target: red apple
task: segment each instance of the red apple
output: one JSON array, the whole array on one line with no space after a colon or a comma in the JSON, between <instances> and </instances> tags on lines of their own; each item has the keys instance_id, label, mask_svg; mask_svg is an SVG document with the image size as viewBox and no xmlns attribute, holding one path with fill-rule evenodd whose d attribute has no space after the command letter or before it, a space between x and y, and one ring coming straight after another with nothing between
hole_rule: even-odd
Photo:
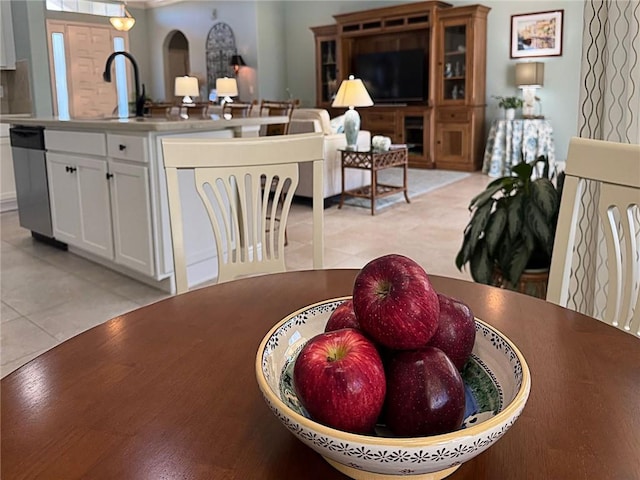
<instances>
[{"instance_id":1,"label":"red apple","mask_svg":"<svg viewBox=\"0 0 640 480\"><path fill-rule=\"evenodd\" d=\"M360 326L355 314L353 307L353 303L352 299L348 299L339 305L332 313L329 318L325 327L325 332L337 330L345 328L354 328L360 330Z\"/></svg>"},{"instance_id":2,"label":"red apple","mask_svg":"<svg viewBox=\"0 0 640 480\"><path fill-rule=\"evenodd\" d=\"M418 350L396 352L387 364L387 393L385 407L385 420L388 427L394 434L401 436L425 436L451 432L461 427L464 418L465 404L465 395L463 381L454 364L442 350L434 347L425 347Z\"/></svg>"},{"instance_id":3,"label":"red apple","mask_svg":"<svg viewBox=\"0 0 640 480\"><path fill-rule=\"evenodd\" d=\"M312 419L331 427L345 431L356 433L372 433L383 405L386 391L386 383L383 365L375 345L360 332L354 329L342 329L317 335L308 341L299 353L294 366L294 387L298 398Z\"/></svg>"},{"instance_id":4,"label":"red apple","mask_svg":"<svg viewBox=\"0 0 640 480\"><path fill-rule=\"evenodd\" d=\"M429 342L428 345L439 348L447 354L459 371L461 371L471 354L475 341L475 323L474 316L470 308L464 303L458 300L439 293L438 294L440 309L439 327L435 334Z\"/></svg>"},{"instance_id":5,"label":"red apple","mask_svg":"<svg viewBox=\"0 0 640 480\"><path fill-rule=\"evenodd\" d=\"M437 330L439 318L439 304L437 295L424 269L410 258L395 253L374 259L362 268L355 280L353 295L354 311L363 331L376 342L391 349L412 349L425 346Z\"/></svg>"}]
</instances>

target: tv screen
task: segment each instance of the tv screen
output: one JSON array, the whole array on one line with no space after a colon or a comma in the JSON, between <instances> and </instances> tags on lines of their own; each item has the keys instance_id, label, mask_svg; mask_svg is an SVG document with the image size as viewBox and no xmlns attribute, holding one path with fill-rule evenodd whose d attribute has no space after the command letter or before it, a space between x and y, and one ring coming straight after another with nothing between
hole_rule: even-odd
<instances>
[{"instance_id":1,"label":"tv screen","mask_svg":"<svg viewBox=\"0 0 640 480\"><path fill-rule=\"evenodd\" d=\"M390 51L356 55L354 61L354 68L356 77L361 78L374 102L375 103L385 103L415 101L424 101L426 97L426 57L424 49L411 49L413 50Z\"/></svg>"}]
</instances>

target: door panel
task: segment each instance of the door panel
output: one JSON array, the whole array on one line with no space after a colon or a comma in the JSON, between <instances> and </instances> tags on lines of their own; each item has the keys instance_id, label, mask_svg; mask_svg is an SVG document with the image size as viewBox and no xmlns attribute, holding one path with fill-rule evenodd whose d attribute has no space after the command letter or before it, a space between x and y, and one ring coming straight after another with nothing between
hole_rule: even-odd
<instances>
[{"instance_id":1,"label":"door panel","mask_svg":"<svg viewBox=\"0 0 640 480\"><path fill-rule=\"evenodd\" d=\"M148 172L148 167L126 164L118 162L110 162L109 171L113 175L110 180L112 215L113 219L115 262L149 275L154 275L153 250Z\"/></svg>"},{"instance_id":2,"label":"door panel","mask_svg":"<svg viewBox=\"0 0 640 480\"><path fill-rule=\"evenodd\" d=\"M71 174L68 170L71 164L68 156L52 153L47 153L47 166L51 209L54 238L72 245L81 246L80 223L80 209L77 176Z\"/></svg>"},{"instance_id":3,"label":"door panel","mask_svg":"<svg viewBox=\"0 0 640 480\"><path fill-rule=\"evenodd\" d=\"M107 161L85 158L77 158L78 170L80 217L83 248L101 256L113 259L113 244L111 222L109 193L107 177Z\"/></svg>"}]
</instances>

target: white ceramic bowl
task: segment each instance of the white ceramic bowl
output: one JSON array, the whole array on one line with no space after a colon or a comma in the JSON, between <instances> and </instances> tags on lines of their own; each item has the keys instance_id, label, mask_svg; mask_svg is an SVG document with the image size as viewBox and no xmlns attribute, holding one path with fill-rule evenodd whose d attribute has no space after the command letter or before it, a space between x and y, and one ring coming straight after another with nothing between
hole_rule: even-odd
<instances>
[{"instance_id":1,"label":"white ceramic bowl","mask_svg":"<svg viewBox=\"0 0 640 480\"><path fill-rule=\"evenodd\" d=\"M455 471L460 465L488 448L504 434L516 420L524 407L530 391L530 373L522 354L503 334L476 318L476 340L471 359L463 372L467 401L463 428L450 433L425 437L397 438L386 436L369 436L349 433L328 427L310 419L296 397L292 381L292 369L297 355L307 340L322 332L331 313L340 303L351 297L341 297L311 305L289 315L271 329L260 344L256 359L256 373L259 386L268 405L279 420L303 442L316 451L341 472L355 479L383 479L409 475L413 479L441 479Z\"/></svg>"}]
</instances>

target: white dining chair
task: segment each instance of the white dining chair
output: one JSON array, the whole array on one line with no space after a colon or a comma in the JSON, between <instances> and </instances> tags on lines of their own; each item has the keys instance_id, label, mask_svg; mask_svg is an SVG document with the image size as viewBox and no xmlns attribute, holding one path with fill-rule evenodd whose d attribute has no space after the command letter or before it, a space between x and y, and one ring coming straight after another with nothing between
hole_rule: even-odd
<instances>
[{"instance_id":1,"label":"white dining chair","mask_svg":"<svg viewBox=\"0 0 640 480\"><path fill-rule=\"evenodd\" d=\"M323 141L321 134L308 134L273 137L221 139L179 138L162 138L162 145L165 167L177 294L188 290L183 231L183 215L189 215L182 210L178 171L186 169L193 171L196 190L206 209L214 234L218 261L218 282L225 282L242 276L285 271L285 229L294 194L299 180L299 163L312 162L314 179L312 213L313 269L323 268L323 201L322 197ZM272 189L264 188L264 185L272 185Z\"/></svg>"},{"instance_id":2,"label":"white dining chair","mask_svg":"<svg viewBox=\"0 0 640 480\"><path fill-rule=\"evenodd\" d=\"M571 138L566 166L566 177L562 196L549 278L547 300L596 318L640 338L640 199L640 146L591 139Z\"/></svg>"}]
</instances>

